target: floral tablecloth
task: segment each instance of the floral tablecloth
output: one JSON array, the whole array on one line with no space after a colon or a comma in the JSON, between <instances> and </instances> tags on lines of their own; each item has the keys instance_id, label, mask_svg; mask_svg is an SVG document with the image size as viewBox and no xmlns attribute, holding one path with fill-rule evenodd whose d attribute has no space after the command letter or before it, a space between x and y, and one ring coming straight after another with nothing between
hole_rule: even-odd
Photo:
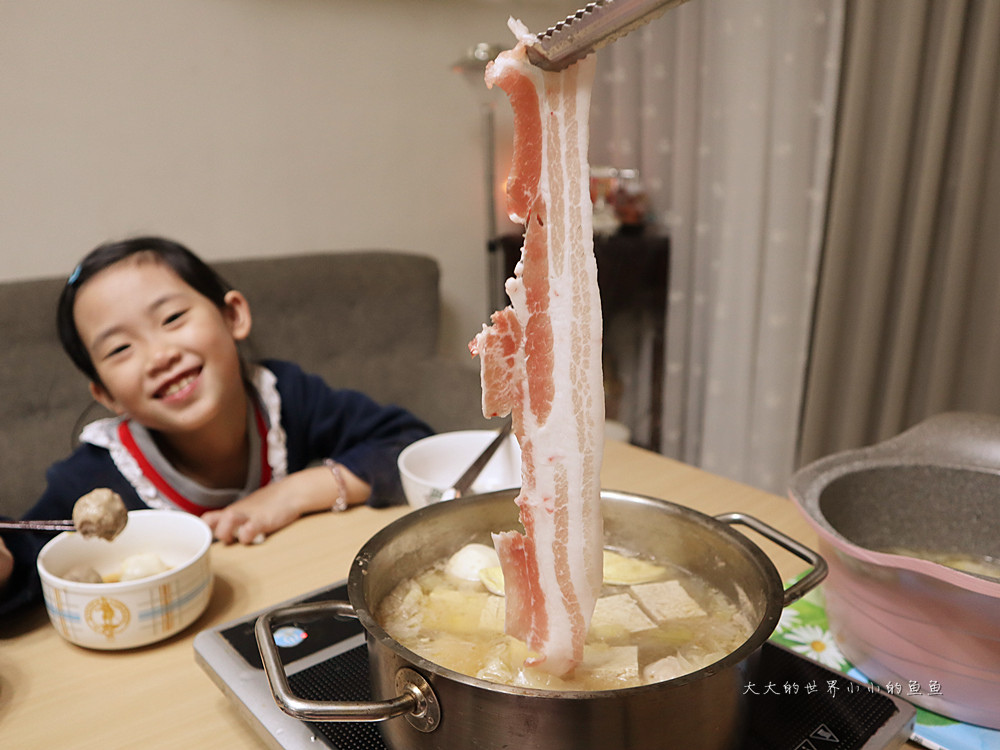
<instances>
[{"instance_id":1,"label":"floral tablecloth","mask_svg":"<svg viewBox=\"0 0 1000 750\"><path fill-rule=\"evenodd\" d=\"M778 626L772 636L772 640L841 673L865 683L871 682L843 656L829 631L822 586L818 586L798 601L784 609ZM932 750L1000 750L1000 732L959 722L917 707L913 740ZM878 688L891 690L893 694L905 700L909 690L931 690L935 686L906 685L891 685Z\"/></svg>"}]
</instances>

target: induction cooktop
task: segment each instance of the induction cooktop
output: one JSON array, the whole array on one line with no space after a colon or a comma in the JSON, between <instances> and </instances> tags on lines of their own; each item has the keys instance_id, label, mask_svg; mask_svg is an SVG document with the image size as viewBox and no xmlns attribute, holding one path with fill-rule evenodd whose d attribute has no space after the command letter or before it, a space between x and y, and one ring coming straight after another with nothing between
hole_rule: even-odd
<instances>
[{"instance_id":1,"label":"induction cooktop","mask_svg":"<svg viewBox=\"0 0 1000 750\"><path fill-rule=\"evenodd\" d=\"M753 681L743 688L749 704L749 723L740 750L872 750L902 746L911 732L916 711L911 704L827 668L769 641L763 646ZM279 750L330 748L334 750L386 750L377 723L306 722L283 713L276 704L263 670L253 627L261 611L199 633L194 640L196 660L268 745ZM368 660L363 629L356 620L340 620L330 617L279 627L274 633L293 694L306 699L358 701L371 700L368 676ZM348 599L345 580L268 609L312 601Z\"/></svg>"}]
</instances>

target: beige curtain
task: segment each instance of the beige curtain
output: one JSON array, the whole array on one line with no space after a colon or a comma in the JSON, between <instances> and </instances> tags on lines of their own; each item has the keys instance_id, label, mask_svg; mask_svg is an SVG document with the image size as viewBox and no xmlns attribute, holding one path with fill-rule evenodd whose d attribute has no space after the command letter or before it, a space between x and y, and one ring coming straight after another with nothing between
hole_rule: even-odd
<instances>
[{"instance_id":1,"label":"beige curtain","mask_svg":"<svg viewBox=\"0 0 1000 750\"><path fill-rule=\"evenodd\" d=\"M803 413L799 464L839 450L870 444L895 434L937 412L956 409L1000 413L1000 43L1000 3L996 0L847 0L845 19L843 69L828 217Z\"/></svg>"},{"instance_id":2,"label":"beige curtain","mask_svg":"<svg viewBox=\"0 0 1000 750\"><path fill-rule=\"evenodd\" d=\"M591 117L591 164L638 168L660 227L669 234L672 248L668 304L661 452L692 464L765 489L782 492L794 467L817 272L823 233L841 54L842 0L701 0L684 4L600 52ZM605 341L612 347L623 343L618 331L608 330Z\"/></svg>"}]
</instances>

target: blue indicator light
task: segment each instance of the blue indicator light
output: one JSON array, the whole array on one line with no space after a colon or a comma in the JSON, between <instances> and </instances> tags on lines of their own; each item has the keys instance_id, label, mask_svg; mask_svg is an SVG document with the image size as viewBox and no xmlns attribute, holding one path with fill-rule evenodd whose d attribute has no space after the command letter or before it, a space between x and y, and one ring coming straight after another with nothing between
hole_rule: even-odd
<instances>
[{"instance_id":1,"label":"blue indicator light","mask_svg":"<svg viewBox=\"0 0 1000 750\"><path fill-rule=\"evenodd\" d=\"M273 632L273 637L277 646L286 648L296 646L303 642L308 636L307 632L300 628L295 626L283 626Z\"/></svg>"}]
</instances>

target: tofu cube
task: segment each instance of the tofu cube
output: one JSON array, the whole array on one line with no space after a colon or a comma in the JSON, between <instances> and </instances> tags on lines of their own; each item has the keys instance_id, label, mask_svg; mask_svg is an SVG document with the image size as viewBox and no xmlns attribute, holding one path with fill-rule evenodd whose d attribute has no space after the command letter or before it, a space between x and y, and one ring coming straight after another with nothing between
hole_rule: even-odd
<instances>
[{"instance_id":1,"label":"tofu cube","mask_svg":"<svg viewBox=\"0 0 1000 750\"><path fill-rule=\"evenodd\" d=\"M646 612L650 614L657 622L698 617L704 617L706 613L695 600L691 597L677 579L631 586L630 590Z\"/></svg>"},{"instance_id":2,"label":"tofu cube","mask_svg":"<svg viewBox=\"0 0 1000 750\"><path fill-rule=\"evenodd\" d=\"M647 616L632 597L627 592L598 599L591 621L590 634L595 640L620 638L628 634L656 628L656 623Z\"/></svg>"}]
</instances>

